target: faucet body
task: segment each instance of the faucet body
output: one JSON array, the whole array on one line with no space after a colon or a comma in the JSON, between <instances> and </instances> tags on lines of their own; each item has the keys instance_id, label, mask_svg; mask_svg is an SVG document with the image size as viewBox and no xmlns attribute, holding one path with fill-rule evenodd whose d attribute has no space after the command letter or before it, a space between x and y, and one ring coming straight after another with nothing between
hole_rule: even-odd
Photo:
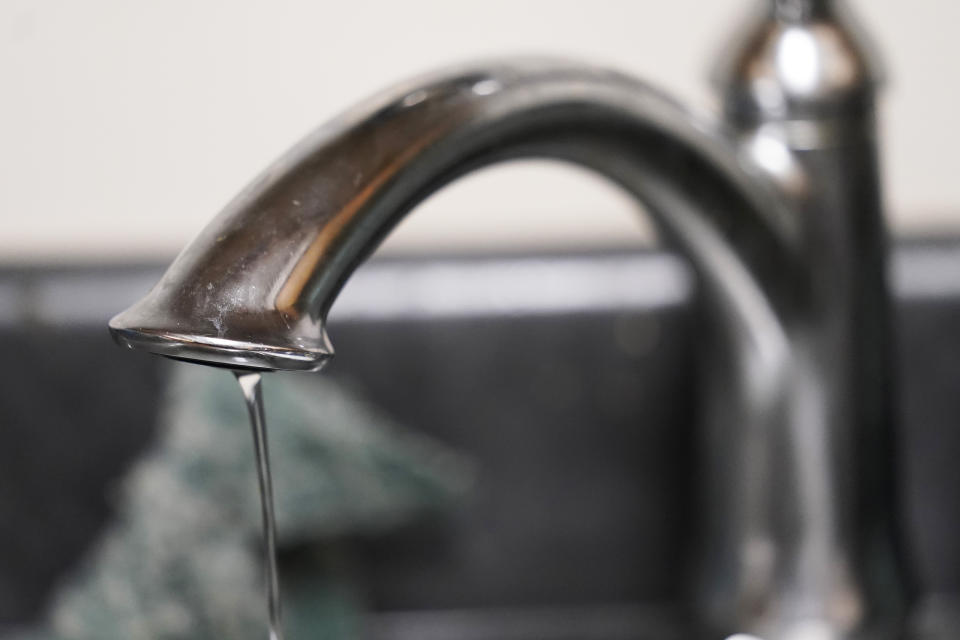
<instances>
[{"instance_id":1,"label":"faucet body","mask_svg":"<svg viewBox=\"0 0 960 640\"><path fill-rule=\"evenodd\" d=\"M761 65L787 33L829 33L834 40L847 33L830 11L794 11L783 1L759 19L753 35L732 51L725 72L727 110L735 130L698 118L655 90L622 73L565 62L522 60L463 67L413 80L375 97L308 136L240 193L183 252L148 296L110 321L117 342L175 358L229 367L268 370L319 370L333 353L324 328L326 315L343 283L407 212L440 187L475 168L512 157L547 157L582 165L612 180L637 197L697 271L710 334L704 341L703 503L695 615L707 638L747 632L771 640L806 640L898 637L906 599L890 502L889 319L872 124L872 76L848 74L849 85L823 95L771 94L781 70Z\"/></svg>"},{"instance_id":2,"label":"faucet body","mask_svg":"<svg viewBox=\"0 0 960 640\"><path fill-rule=\"evenodd\" d=\"M798 224L798 242L808 276L807 327L795 335L795 381L804 411L813 412L785 433L785 455L775 463L792 468L775 490L768 521L779 523L778 553L787 566L790 618L809 618L805 638L841 638L857 629L855 637L895 637L905 618L911 587L897 524L896 453L892 315L887 278L887 240L883 221L876 134L876 94L884 76L873 47L841 2L781 0L747 21L715 68L714 80L723 99L724 115L743 151L778 183L781 194L789 201ZM702 584L704 603L715 618L737 616L735 594L753 593L751 571L763 576L770 554L761 548L751 563L749 550L735 550L744 540L732 515L741 498L735 495L736 475L722 460L750 456L749 437L729 438L729 429L718 423L711 441L727 448L701 460L714 490L704 529L729 546L714 546L701 577L723 575L726 579ZM719 566L732 556L746 563L739 583ZM795 637L776 625L771 637ZM832 626L815 622L833 616Z\"/></svg>"}]
</instances>

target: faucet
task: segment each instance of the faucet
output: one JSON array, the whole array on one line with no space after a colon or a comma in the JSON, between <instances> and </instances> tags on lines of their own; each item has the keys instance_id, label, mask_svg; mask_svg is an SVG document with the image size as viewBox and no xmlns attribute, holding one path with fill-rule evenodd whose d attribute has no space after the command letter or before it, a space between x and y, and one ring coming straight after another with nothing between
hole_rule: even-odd
<instances>
[{"instance_id":1,"label":"faucet","mask_svg":"<svg viewBox=\"0 0 960 640\"><path fill-rule=\"evenodd\" d=\"M237 369L318 371L333 354L325 329L326 314L351 273L407 213L436 190L480 166L521 157L551 158L584 166L624 188L642 202L667 240L685 254L697 274L705 329L701 340L700 513L690 601L691 618L705 638L751 637L772 640L898 639L905 627L910 590L895 514L895 443L892 420L891 325L875 139L875 93L881 79L874 59L846 8L828 0L773 0L749 20L716 68L724 112L722 120L696 115L644 83L618 71L550 59L507 60L450 69L398 85L353 108L305 138L255 179L182 251L150 294L110 321L110 331L119 344L183 360Z\"/></svg>"}]
</instances>

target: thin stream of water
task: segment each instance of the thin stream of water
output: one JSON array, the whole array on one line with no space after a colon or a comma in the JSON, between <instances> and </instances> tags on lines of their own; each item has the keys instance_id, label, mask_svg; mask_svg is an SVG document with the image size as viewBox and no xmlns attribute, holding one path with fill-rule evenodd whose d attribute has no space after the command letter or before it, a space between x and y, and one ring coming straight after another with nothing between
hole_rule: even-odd
<instances>
[{"instance_id":1,"label":"thin stream of water","mask_svg":"<svg viewBox=\"0 0 960 640\"><path fill-rule=\"evenodd\" d=\"M261 374L257 372L243 371L233 371L243 393L250 416L254 445L261 500L267 589L267 601L269 616L269 640L283 640L278 573L276 554L276 529L274 512L272 484L264 409L261 387Z\"/></svg>"}]
</instances>

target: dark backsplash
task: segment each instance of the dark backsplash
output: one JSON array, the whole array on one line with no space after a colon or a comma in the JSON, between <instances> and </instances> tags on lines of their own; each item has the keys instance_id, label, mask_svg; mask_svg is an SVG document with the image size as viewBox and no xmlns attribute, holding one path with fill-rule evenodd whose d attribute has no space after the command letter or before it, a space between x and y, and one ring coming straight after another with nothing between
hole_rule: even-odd
<instances>
[{"instance_id":1,"label":"dark backsplash","mask_svg":"<svg viewBox=\"0 0 960 640\"><path fill-rule=\"evenodd\" d=\"M696 317L689 300L620 309L599 307L572 312L426 318L333 316L330 331L339 355L323 375L340 379L398 421L470 453L480 464L477 488L455 512L379 537L351 541L372 604L381 610L590 605L671 600L680 592L693 524L695 406L688 401L695 382ZM54 582L75 563L109 519L109 487L152 438L164 380L175 364L113 347L100 319L131 301L121 292L115 308L85 309L75 322L0 309L0 346L7 359L0 388L0 420L6 440L0 456L0 622L19 622L38 616ZM922 587L927 592L960 592L960 392L960 298L956 289L902 294L897 317L900 331L903 522ZM17 270L0 271L0 285L16 287L40 273L71 291L77 277L109 288L119 270ZM922 260L929 245L922 243L900 250L901 263ZM148 283L155 269L127 270ZM385 270L411 261L371 265ZM578 256L586 265L596 257Z\"/></svg>"}]
</instances>

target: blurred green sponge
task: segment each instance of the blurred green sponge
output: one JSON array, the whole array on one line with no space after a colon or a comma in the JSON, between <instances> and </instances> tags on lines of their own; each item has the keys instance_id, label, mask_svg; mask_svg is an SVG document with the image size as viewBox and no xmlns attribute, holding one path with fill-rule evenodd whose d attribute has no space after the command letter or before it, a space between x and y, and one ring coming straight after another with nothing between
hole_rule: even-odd
<instances>
[{"instance_id":1,"label":"blurred green sponge","mask_svg":"<svg viewBox=\"0 0 960 640\"><path fill-rule=\"evenodd\" d=\"M153 450L133 466L119 489L116 520L76 574L60 589L50 607L47 625L18 638L74 640L263 640L267 634L260 542L260 514L249 422L239 388L230 372L186 365L174 365L159 437ZM452 504L470 485L472 473L468 460L437 443L404 430L339 384L320 376L265 374L264 389L280 546L307 548L358 534L375 535ZM290 640L295 640L308 630L311 638L357 638L363 600L344 564L319 559L281 575Z\"/></svg>"}]
</instances>

